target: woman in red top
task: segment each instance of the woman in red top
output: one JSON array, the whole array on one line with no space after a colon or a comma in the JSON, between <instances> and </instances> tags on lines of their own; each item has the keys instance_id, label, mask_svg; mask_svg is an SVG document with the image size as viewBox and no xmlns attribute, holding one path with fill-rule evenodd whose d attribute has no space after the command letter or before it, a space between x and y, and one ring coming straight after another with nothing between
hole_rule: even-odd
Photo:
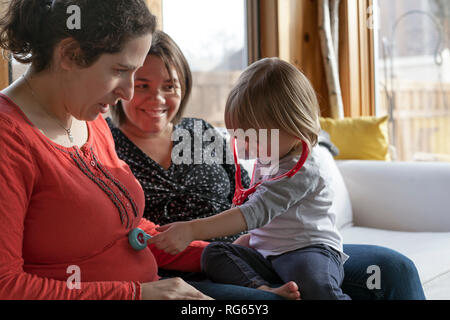
<instances>
[{"instance_id":1,"label":"woman in red top","mask_svg":"<svg viewBox=\"0 0 450 320\"><path fill-rule=\"evenodd\" d=\"M148 10L143 0L104 0L88 1L78 0L66 1L12 0L6 13L0 21L0 47L11 52L18 61L32 64L23 76L0 93L0 299L208 299L205 295L179 279L158 280L157 266L188 271L200 271L199 259L205 243L199 242L192 243L189 249L179 255L171 256L153 248L136 251L128 244L127 235L130 230L138 226L151 234L156 233L154 224L142 218L144 206L144 195L140 185L126 164L117 157L109 128L101 115L120 99L132 99L134 75L137 69L142 66L150 46L156 20Z\"/></svg>"}]
</instances>

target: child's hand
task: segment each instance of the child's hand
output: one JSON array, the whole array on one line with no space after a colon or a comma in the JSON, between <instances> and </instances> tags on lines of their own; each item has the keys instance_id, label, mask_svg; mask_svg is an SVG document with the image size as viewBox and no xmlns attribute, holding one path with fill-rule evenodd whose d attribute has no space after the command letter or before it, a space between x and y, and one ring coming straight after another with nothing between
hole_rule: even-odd
<instances>
[{"instance_id":1,"label":"child's hand","mask_svg":"<svg viewBox=\"0 0 450 320\"><path fill-rule=\"evenodd\" d=\"M249 243L250 239L250 234L248 233L243 235L242 235L232 243L234 244L241 245L241 246L250 247Z\"/></svg>"},{"instance_id":2,"label":"child's hand","mask_svg":"<svg viewBox=\"0 0 450 320\"><path fill-rule=\"evenodd\" d=\"M154 244L157 248L166 252L173 255L177 254L184 250L194 239L192 230L191 225L187 222L175 222L156 228L157 231L162 232L154 236L149 240L148 239L148 244Z\"/></svg>"}]
</instances>

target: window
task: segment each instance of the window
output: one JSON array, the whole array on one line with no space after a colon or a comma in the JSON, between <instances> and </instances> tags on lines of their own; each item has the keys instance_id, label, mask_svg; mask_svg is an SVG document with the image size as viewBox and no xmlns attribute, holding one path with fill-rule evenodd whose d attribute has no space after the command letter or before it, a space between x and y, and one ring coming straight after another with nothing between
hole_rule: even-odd
<instances>
[{"instance_id":1,"label":"window","mask_svg":"<svg viewBox=\"0 0 450 320\"><path fill-rule=\"evenodd\" d=\"M389 114L391 118L390 127L390 139L396 150L397 160L410 161L450 161L450 0L378 0L378 27L375 47L378 48L376 53L377 109L377 115Z\"/></svg>"},{"instance_id":2,"label":"window","mask_svg":"<svg viewBox=\"0 0 450 320\"><path fill-rule=\"evenodd\" d=\"M180 47L189 62L193 75L193 87L190 101L186 109L185 116L202 118L216 126L224 126L223 120L224 108L228 94L239 76L248 63L247 29L246 24L246 1L240 0L162 0L162 12L163 30L171 36Z\"/></svg>"}]
</instances>

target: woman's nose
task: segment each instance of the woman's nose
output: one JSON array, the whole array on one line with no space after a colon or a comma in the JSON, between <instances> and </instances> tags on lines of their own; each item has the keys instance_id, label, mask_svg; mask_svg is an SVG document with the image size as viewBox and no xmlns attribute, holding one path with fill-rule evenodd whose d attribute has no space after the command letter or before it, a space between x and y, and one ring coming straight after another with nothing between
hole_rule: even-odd
<instances>
[{"instance_id":1,"label":"woman's nose","mask_svg":"<svg viewBox=\"0 0 450 320\"><path fill-rule=\"evenodd\" d=\"M128 101L132 99L134 95L134 77L129 77L131 78L124 79L116 90L116 94L119 95L120 99L126 100Z\"/></svg>"},{"instance_id":2,"label":"woman's nose","mask_svg":"<svg viewBox=\"0 0 450 320\"><path fill-rule=\"evenodd\" d=\"M153 103L165 104L166 102L166 100L164 96L159 89L155 90L152 90L148 92L148 98L147 96L148 101L155 102Z\"/></svg>"}]
</instances>

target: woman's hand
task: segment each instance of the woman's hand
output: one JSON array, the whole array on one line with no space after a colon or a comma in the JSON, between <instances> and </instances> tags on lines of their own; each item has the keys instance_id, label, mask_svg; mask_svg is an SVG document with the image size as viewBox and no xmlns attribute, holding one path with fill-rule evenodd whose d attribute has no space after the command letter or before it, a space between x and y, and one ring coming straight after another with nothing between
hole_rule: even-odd
<instances>
[{"instance_id":1,"label":"woman's hand","mask_svg":"<svg viewBox=\"0 0 450 320\"><path fill-rule=\"evenodd\" d=\"M241 245L241 246L250 247L249 243L250 239L250 234L247 233L247 234L242 235L232 243L234 244Z\"/></svg>"},{"instance_id":2,"label":"woman's hand","mask_svg":"<svg viewBox=\"0 0 450 320\"><path fill-rule=\"evenodd\" d=\"M162 232L154 236L149 240L148 239L148 244L154 244L158 249L166 252L173 255L177 254L184 250L193 240L195 240L190 222L175 222L156 228L157 231Z\"/></svg>"},{"instance_id":3,"label":"woman's hand","mask_svg":"<svg viewBox=\"0 0 450 320\"><path fill-rule=\"evenodd\" d=\"M190 285L180 278L172 278L151 282L141 284L142 300L214 300L210 297L205 295Z\"/></svg>"}]
</instances>

